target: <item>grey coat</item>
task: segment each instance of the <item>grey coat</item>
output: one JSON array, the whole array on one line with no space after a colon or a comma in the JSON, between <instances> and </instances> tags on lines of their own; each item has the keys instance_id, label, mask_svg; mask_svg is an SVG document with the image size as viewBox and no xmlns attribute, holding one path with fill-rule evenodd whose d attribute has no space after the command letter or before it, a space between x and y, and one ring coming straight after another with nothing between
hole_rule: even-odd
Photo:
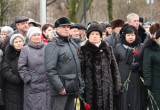
<instances>
[{"instance_id":1,"label":"grey coat","mask_svg":"<svg viewBox=\"0 0 160 110\"><path fill-rule=\"evenodd\" d=\"M29 41L28 45L24 46L21 51L19 59L18 64L19 73L21 77L24 82L24 110L46 110L46 90L46 76L44 66L44 53L45 45L46 44L42 43L38 45L35 45L30 42Z\"/></svg>"},{"instance_id":2,"label":"grey coat","mask_svg":"<svg viewBox=\"0 0 160 110\"><path fill-rule=\"evenodd\" d=\"M115 32L114 32L104 40L114 49L119 42L120 44L120 35L118 34L117 36Z\"/></svg>"},{"instance_id":3,"label":"grey coat","mask_svg":"<svg viewBox=\"0 0 160 110\"><path fill-rule=\"evenodd\" d=\"M128 91L124 91L124 92L120 94L119 105L119 106L118 110L142 110L141 107L142 103L141 102L141 84L140 75L141 77L140 69L138 68L134 69L133 68L131 75L129 84L128 89ZM127 57L129 49L128 49L123 46L124 45L120 43L116 45L115 50L115 56L117 61L121 76L122 82L123 85L124 83L128 77L130 72L129 66L130 66L129 62L130 60L132 64L132 60L129 59L132 58L132 55L128 57ZM139 59L140 61L139 57L139 53L138 55L134 56L135 57L135 61L133 62L140 62ZM135 48L139 50L139 52L141 52L142 46L143 45L140 45Z\"/></svg>"},{"instance_id":4,"label":"grey coat","mask_svg":"<svg viewBox=\"0 0 160 110\"><path fill-rule=\"evenodd\" d=\"M81 91L84 87L83 82L81 78L81 74L80 65L75 47L72 45L70 41L64 41L67 40L59 37L57 37L55 41L48 43L45 50L45 67L47 75L48 78L50 83L49 87L49 91L48 91L51 96L55 96L60 94L58 93L64 89L66 89L67 95L72 94L74 94Z\"/></svg>"}]
</instances>

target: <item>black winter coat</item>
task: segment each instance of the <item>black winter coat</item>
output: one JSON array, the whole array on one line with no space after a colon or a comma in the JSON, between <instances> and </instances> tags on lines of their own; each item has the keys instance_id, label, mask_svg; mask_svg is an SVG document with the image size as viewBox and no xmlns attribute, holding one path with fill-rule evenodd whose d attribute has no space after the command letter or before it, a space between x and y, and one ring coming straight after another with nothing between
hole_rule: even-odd
<instances>
[{"instance_id":1,"label":"black winter coat","mask_svg":"<svg viewBox=\"0 0 160 110\"><path fill-rule=\"evenodd\" d=\"M142 110L141 107L142 103L141 102L141 85L142 83L140 77L142 73L140 71L140 66L136 67L138 68L132 70L130 79L129 79L130 81L128 86L128 90L124 90L123 93L120 94L119 105L119 106L118 110ZM131 70L129 67L132 62L139 62L140 64L140 55L135 55L135 60L133 60L132 51L123 45L123 44L120 43L116 45L115 50L115 56L119 67L120 73L121 74L122 84L124 84L128 77ZM138 49L140 53L143 45L140 45L135 48ZM131 53L131 54L128 53L132 52Z\"/></svg>"},{"instance_id":2,"label":"black winter coat","mask_svg":"<svg viewBox=\"0 0 160 110\"><path fill-rule=\"evenodd\" d=\"M19 75L18 68L18 63L19 53L21 52L16 51L13 47L13 46L8 45L6 48L5 53L3 65L3 71L2 75L4 79L4 85L5 101L5 110L23 110L23 82Z\"/></svg>"},{"instance_id":3,"label":"black winter coat","mask_svg":"<svg viewBox=\"0 0 160 110\"><path fill-rule=\"evenodd\" d=\"M121 87L121 80L119 70L113 53L112 49L106 42L102 41L99 47L96 46L87 41L85 45L80 48L79 52L79 56L81 64L82 75L84 79L85 83L85 90L83 96L86 102L90 104L91 108L91 110L113 110L113 95L119 92Z\"/></svg>"}]
</instances>

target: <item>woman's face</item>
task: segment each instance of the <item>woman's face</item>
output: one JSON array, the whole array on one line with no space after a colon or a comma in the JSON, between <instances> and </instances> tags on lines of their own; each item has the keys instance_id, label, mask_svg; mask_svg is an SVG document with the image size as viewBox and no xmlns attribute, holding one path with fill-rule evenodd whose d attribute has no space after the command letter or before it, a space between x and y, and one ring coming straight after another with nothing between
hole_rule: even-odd
<instances>
[{"instance_id":1,"label":"woman's face","mask_svg":"<svg viewBox=\"0 0 160 110\"><path fill-rule=\"evenodd\" d=\"M23 39L19 37L16 37L13 42L13 46L16 50L20 51L18 50L21 50L22 46L23 48L24 43Z\"/></svg>"},{"instance_id":2,"label":"woman's face","mask_svg":"<svg viewBox=\"0 0 160 110\"><path fill-rule=\"evenodd\" d=\"M134 42L136 38L136 36L134 32L132 33L127 33L125 36L125 40L130 44Z\"/></svg>"},{"instance_id":3,"label":"woman's face","mask_svg":"<svg viewBox=\"0 0 160 110\"><path fill-rule=\"evenodd\" d=\"M48 36L48 33L53 32L55 30L53 28L49 26L46 30L43 31L43 34L46 36Z\"/></svg>"},{"instance_id":4,"label":"woman's face","mask_svg":"<svg viewBox=\"0 0 160 110\"><path fill-rule=\"evenodd\" d=\"M92 31L89 36L89 41L93 44L95 44L100 43L101 39L100 33L97 31Z\"/></svg>"},{"instance_id":5,"label":"woman's face","mask_svg":"<svg viewBox=\"0 0 160 110\"><path fill-rule=\"evenodd\" d=\"M1 32L0 35L1 39L4 40L5 40L5 39L7 36L8 35L7 32Z\"/></svg>"},{"instance_id":6,"label":"woman's face","mask_svg":"<svg viewBox=\"0 0 160 110\"><path fill-rule=\"evenodd\" d=\"M41 34L39 33L35 33L37 34L33 34L30 39L30 41L34 44L39 44L41 41Z\"/></svg>"}]
</instances>

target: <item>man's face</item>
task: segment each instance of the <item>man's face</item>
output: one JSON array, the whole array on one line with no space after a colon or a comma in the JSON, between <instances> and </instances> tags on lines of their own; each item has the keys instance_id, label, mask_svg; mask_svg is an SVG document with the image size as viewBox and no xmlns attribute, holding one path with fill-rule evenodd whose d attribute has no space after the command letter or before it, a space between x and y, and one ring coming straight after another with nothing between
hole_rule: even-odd
<instances>
[{"instance_id":1,"label":"man's face","mask_svg":"<svg viewBox=\"0 0 160 110\"><path fill-rule=\"evenodd\" d=\"M25 22L17 23L16 26L18 30L18 31L23 32L27 32L27 31L29 28L28 22L27 21L23 21Z\"/></svg>"},{"instance_id":2,"label":"man's face","mask_svg":"<svg viewBox=\"0 0 160 110\"><path fill-rule=\"evenodd\" d=\"M132 18L129 22L128 20L128 24L134 26L137 30L139 27L139 17L137 16L136 16L132 17Z\"/></svg>"},{"instance_id":3,"label":"man's face","mask_svg":"<svg viewBox=\"0 0 160 110\"><path fill-rule=\"evenodd\" d=\"M62 36L67 37L69 36L69 32L70 28L68 25L63 25L57 28L57 32Z\"/></svg>"},{"instance_id":4,"label":"man's face","mask_svg":"<svg viewBox=\"0 0 160 110\"><path fill-rule=\"evenodd\" d=\"M72 38L79 38L80 36L78 28L73 28L71 29L70 30L70 34Z\"/></svg>"}]
</instances>

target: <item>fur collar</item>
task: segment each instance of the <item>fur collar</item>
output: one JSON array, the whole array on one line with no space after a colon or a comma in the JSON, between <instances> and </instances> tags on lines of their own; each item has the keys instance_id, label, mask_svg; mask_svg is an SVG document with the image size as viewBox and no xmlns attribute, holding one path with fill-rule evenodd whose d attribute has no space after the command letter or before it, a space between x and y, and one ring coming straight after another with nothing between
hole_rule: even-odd
<instances>
[{"instance_id":1,"label":"fur collar","mask_svg":"<svg viewBox=\"0 0 160 110\"><path fill-rule=\"evenodd\" d=\"M145 46L145 48L149 48L156 51L160 51L160 47L154 39L148 39L150 40L146 41Z\"/></svg>"},{"instance_id":2,"label":"fur collar","mask_svg":"<svg viewBox=\"0 0 160 110\"><path fill-rule=\"evenodd\" d=\"M17 58L18 56L19 58L20 52L21 51L16 51L13 46L9 45L8 44L5 50L5 54L6 56L9 60L13 60Z\"/></svg>"},{"instance_id":3,"label":"fur collar","mask_svg":"<svg viewBox=\"0 0 160 110\"><path fill-rule=\"evenodd\" d=\"M101 42L100 46L98 47L88 41L87 41L85 45L83 46L86 47L87 52L88 51L94 51L92 52L97 51L107 49L107 45L106 42L102 41Z\"/></svg>"}]
</instances>

